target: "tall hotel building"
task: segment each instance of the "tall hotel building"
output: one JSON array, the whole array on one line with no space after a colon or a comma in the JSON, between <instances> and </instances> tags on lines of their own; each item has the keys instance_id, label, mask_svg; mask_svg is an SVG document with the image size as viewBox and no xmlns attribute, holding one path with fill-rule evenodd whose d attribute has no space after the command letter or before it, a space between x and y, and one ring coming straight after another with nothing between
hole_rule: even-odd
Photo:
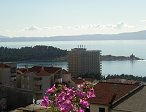
<instances>
[{"instance_id":1,"label":"tall hotel building","mask_svg":"<svg viewBox=\"0 0 146 112\"><path fill-rule=\"evenodd\" d=\"M72 75L73 76L77 76L87 74L95 74L100 75L101 73L101 66L100 57L101 51L99 50L86 50L86 48L73 48L75 49L71 49L71 50L68 54L68 67L69 71Z\"/></svg>"}]
</instances>

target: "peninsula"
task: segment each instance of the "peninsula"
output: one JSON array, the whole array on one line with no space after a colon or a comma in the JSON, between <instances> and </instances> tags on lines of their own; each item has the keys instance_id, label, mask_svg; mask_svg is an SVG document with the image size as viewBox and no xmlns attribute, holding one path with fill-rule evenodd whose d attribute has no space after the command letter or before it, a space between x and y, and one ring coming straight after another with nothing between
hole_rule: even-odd
<instances>
[{"instance_id":1,"label":"peninsula","mask_svg":"<svg viewBox=\"0 0 146 112\"><path fill-rule=\"evenodd\" d=\"M102 55L101 57L101 61L124 61L128 60L132 61L137 60L144 60L144 59L137 57L133 54L129 55L131 56L121 56L107 55ZM59 57L54 60L55 61L67 61L67 56L63 56L65 57Z\"/></svg>"},{"instance_id":2,"label":"peninsula","mask_svg":"<svg viewBox=\"0 0 146 112\"><path fill-rule=\"evenodd\" d=\"M106 55L102 55L101 58L102 61L119 61L132 60L130 61L135 60L145 60L143 59L142 59L138 57L137 57L133 54L129 55L131 56L120 56Z\"/></svg>"}]
</instances>

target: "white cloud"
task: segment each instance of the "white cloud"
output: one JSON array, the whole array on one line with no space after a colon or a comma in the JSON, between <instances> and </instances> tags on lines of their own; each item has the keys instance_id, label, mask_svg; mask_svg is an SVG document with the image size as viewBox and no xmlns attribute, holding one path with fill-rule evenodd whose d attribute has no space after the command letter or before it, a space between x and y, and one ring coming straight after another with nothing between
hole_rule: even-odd
<instances>
[{"instance_id":1,"label":"white cloud","mask_svg":"<svg viewBox=\"0 0 146 112\"><path fill-rule=\"evenodd\" d=\"M26 26L25 31L33 31L40 30L42 29L36 26L29 26L31 27L27 27Z\"/></svg>"},{"instance_id":2,"label":"white cloud","mask_svg":"<svg viewBox=\"0 0 146 112\"><path fill-rule=\"evenodd\" d=\"M119 23L113 26L115 27L112 28L117 29L130 28L132 28L135 26L128 25L122 22L120 23Z\"/></svg>"},{"instance_id":3,"label":"white cloud","mask_svg":"<svg viewBox=\"0 0 146 112\"><path fill-rule=\"evenodd\" d=\"M15 32L15 34L22 36L44 36L42 37L49 36L66 35L73 35L90 34L108 34L119 33L133 31L135 30L135 27L122 22L121 23L113 24L92 24L76 25L68 25L60 26L62 25L54 26L44 26L42 27L33 25L25 28L22 30L18 30L20 31ZM14 31L12 32L14 33Z\"/></svg>"},{"instance_id":4,"label":"white cloud","mask_svg":"<svg viewBox=\"0 0 146 112\"><path fill-rule=\"evenodd\" d=\"M44 27L41 29L49 30L62 29L64 27L62 26L53 26L51 27Z\"/></svg>"},{"instance_id":5,"label":"white cloud","mask_svg":"<svg viewBox=\"0 0 146 112\"><path fill-rule=\"evenodd\" d=\"M71 29L79 30L82 29L97 29L101 30L108 29L118 29L116 30L128 28L129 29L134 27L135 26L128 25L124 23L119 23L117 24L107 24L103 25L99 24L94 24L80 25L69 26L66 28Z\"/></svg>"},{"instance_id":6,"label":"white cloud","mask_svg":"<svg viewBox=\"0 0 146 112\"><path fill-rule=\"evenodd\" d=\"M109 30L113 29L116 30L129 29L134 27L135 26L128 25L122 22L121 23L115 24L107 24L103 25L99 24L91 24L79 25L65 26L54 26L44 27L40 28L42 27L32 26L25 28L25 31L45 31L47 30L49 31L56 30L54 31L59 30L93 30L91 29L96 30Z\"/></svg>"}]
</instances>

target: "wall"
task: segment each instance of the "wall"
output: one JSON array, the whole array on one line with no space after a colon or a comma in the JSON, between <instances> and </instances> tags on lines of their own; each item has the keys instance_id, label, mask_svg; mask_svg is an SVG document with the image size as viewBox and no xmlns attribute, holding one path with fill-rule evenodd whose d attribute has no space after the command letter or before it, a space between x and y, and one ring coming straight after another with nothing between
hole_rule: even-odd
<instances>
[{"instance_id":1,"label":"wall","mask_svg":"<svg viewBox=\"0 0 146 112\"><path fill-rule=\"evenodd\" d=\"M43 94L41 95L45 95L45 93L48 88L51 88L52 84L51 86L51 76L46 76L42 77L42 92Z\"/></svg>"},{"instance_id":2,"label":"wall","mask_svg":"<svg viewBox=\"0 0 146 112\"><path fill-rule=\"evenodd\" d=\"M103 105L90 104L90 112L99 112L99 107L104 108L105 108L105 112L108 112L108 107Z\"/></svg>"},{"instance_id":3,"label":"wall","mask_svg":"<svg viewBox=\"0 0 146 112\"><path fill-rule=\"evenodd\" d=\"M62 74L62 81L65 82L71 81L71 74Z\"/></svg>"},{"instance_id":4,"label":"wall","mask_svg":"<svg viewBox=\"0 0 146 112\"><path fill-rule=\"evenodd\" d=\"M8 110L16 109L17 108L28 105L33 103L33 96L32 91L27 91L25 90L12 87L4 86L1 85L0 88L0 101L3 101L1 102L5 101L7 109ZM1 108L2 109L0 104L0 112L1 110L2 112Z\"/></svg>"},{"instance_id":5,"label":"wall","mask_svg":"<svg viewBox=\"0 0 146 112\"><path fill-rule=\"evenodd\" d=\"M0 81L2 84L6 84L9 85L10 83L11 77L10 68L0 68Z\"/></svg>"}]
</instances>

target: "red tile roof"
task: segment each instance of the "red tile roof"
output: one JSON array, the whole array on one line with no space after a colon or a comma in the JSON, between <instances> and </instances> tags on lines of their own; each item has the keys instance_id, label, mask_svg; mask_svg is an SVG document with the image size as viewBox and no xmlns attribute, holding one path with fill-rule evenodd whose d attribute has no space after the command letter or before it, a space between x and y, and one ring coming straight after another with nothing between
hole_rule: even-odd
<instances>
[{"instance_id":1,"label":"red tile roof","mask_svg":"<svg viewBox=\"0 0 146 112\"><path fill-rule=\"evenodd\" d=\"M64 69L62 69L61 73L64 74L68 74L69 72Z\"/></svg>"},{"instance_id":2,"label":"red tile roof","mask_svg":"<svg viewBox=\"0 0 146 112\"><path fill-rule=\"evenodd\" d=\"M22 71L18 70L17 69L17 74L22 75L24 74Z\"/></svg>"},{"instance_id":3,"label":"red tile roof","mask_svg":"<svg viewBox=\"0 0 146 112\"><path fill-rule=\"evenodd\" d=\"M82 79L78 79L72 78L72 81L76 84L78 85L83 83L85 81Z\"/></svg>"},{"instance_id":4,"label":"red tile roof","mask_svg":"<svg viewBox=\"0 0 146 112\"><path fill-rule=\"evenodd\" d=\"M27 72L28 70L25 68L18 68L17 71L18 74L22 74Z\"/></svg>"},{"instance_id":5,"label":"red tile roof","mask_svg":"<svg viewBox=\"0 0 146 112\"><path fill-rule=\"evenodd\" d=\"M138 87L138 85L130 84L114 83L104 82L100 82L96 84L94 88L96 97L94 98L89 99L89 102L93 104L106 105L108 105L119 99L124 96L128 93L133 90L137 87Z\"/></svg>"},{"instance_id":6,"label":"red tile roof","mask_svg":"<svg viewBox=\"0 0 146 112\"><path fill-rule=\"evenodd\" d=\"M62 68L58 67L43 67L43 69L49 73L54 73ZM42 66L35 66L33 67L28 69L29 71L34 72L40 72L42 68Z\"/></svg>"},{"instance_id":7,"label":"red tile roof","mask_svg":"<svg viewBox=\"0 0 146 112\"><path fill-rule=\"evenodd\" d=\"M38 76L49 76L52 75L43 69L45 68L43 68L38 72L35 74Z\"/></svg>"},{"instance_id":8,"label":"red tile roof","mask_svg":"<svg viewBox=\"0 0 146 112\"><path fill-rule=\"evenodd\" d=\"M95 78L84 78L85 82L86 81L92 82L96 80Z\"/></svg>"},{"instance_id":9,"label":"red tile roof","mask_svg":"<svg viewBox=\"0 0 146 112\"><path fill-rule=\"evenodd\" d=\"M79 84L81 84L85 81L81 78L71 78L71 79L74 83L78 85Z\"/></svg>"},{"instance_id":10,"label":"red tile roof","mask_svg":"<svg viewBox=\"0 0 146 112\"><path fill-rule=\"evenodd\" d=\"M95 79L91 78L72 78L72 80L75 84L79 85L77 84L81 84L85 81L93 82Z\"/></svg>"},{"instance_id":11,"label":"red tile roof","mask_svg":"<svg viewBox=\"0 0 146 112\"><path fill-rule=\"evenodd\" d=\"M35 72L36 73L41 71L42 67L43 66L35 66L31 68L23 68L17 69L24 73L28 71L29 72ZM62 68L58 67L43 67L43 69L49 73L54 73Z\"/></svg>"},{"instance_id":12,"label":"red tile roof","mask_svg":"<svg viewBox=\"0 0 146 112\"><path fill-rule=\"evenodd\" d=\"M135 84L139 81L125 79L115 78L111 79L108 79L103 82L107 82L120 83L131 84Z\"/></svg>"},{"instance_id":13,"label":"red tile roof","mask_svg":"<svg viewBox=\"0 0 146 112\"><path fill-rule=\"evenodd\" d=\"M43 67L39 66L35 66L31 68L23 68L17 69L18 74L22 73L20 74L24 73L25 74L27 72L33 72L38 76L49 76L51 74L56 73L54 72L61 73L60 71L63 69L59 67Z\"/></svg>"},{"instance_id":14,"label":"red tile roof","mask_svg":"<svg viewBox=\"0 0 146 112\"><path fill-rule=\"evenodd\" d=\"M0 63L0 68L9 68L11 67L3 63Z\"/></svg>"}]
</instances>

